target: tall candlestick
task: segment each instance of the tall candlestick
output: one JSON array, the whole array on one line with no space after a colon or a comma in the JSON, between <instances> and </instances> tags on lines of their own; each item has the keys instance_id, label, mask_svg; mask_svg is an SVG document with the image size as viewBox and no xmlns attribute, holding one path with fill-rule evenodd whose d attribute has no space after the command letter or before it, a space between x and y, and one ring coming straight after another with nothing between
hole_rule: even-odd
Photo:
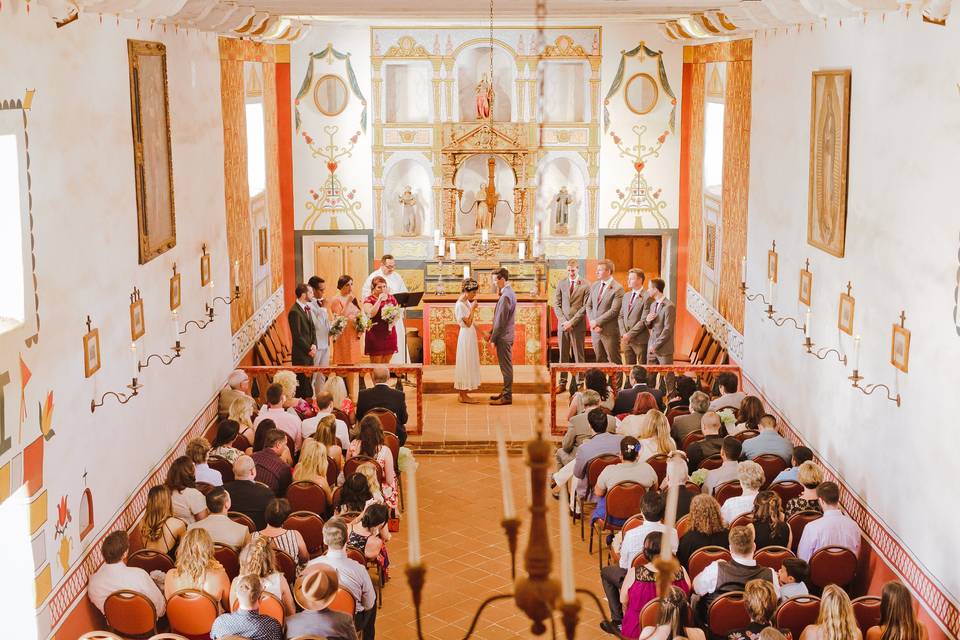
<instances>
[{"instance_id":1,"label":"tall candlestick","mask_svg":"<svg viewBox=\"0 0 960 640\"><path fill-rule=\"evenodd\" d=\"M486 245L489 241L489 232L486 228L481 231L481 242Z\"/></svg>"},{"instance_id":2,"label":"tall candlestick","mask_svg":"<svg viewBox=\"0 0 960 640\"><path fill-rule=\"evenodd\" d=\"M567 487L565 483L560 487L560 499L558 511L559 517L560 547L559 546L560 562L561 596L563 602L573 602L575 598L572 546L571 542L570 519L567 513L568 498Z\"/></svg>"},{"instance_id":3,"label":"tall candlestick","mask_svg":"<svg viewBox=\"0 0 960 640\"><path fill-rule=\"evenodd\" d=\"M469 278L470 276L470 266L468 265L464 265L463 268L463 279L465 280Z\"/></svg>"},{"instance_id":4,"label":"tall candlestick","mask_svg":"<svg viewBox=\"0 0 960 640\"><path fill-rule=\"evenodd\" d=\"M674 530L676 521L677 507L679 496L679 486L686 480L687 470L685 461L680 454L675 453L668 458L666 477L668 485L664 522L664 540L661 546L661 558L668 561L672 555L672 542L677 534Z\"/></svg>"},{"instance_id":5,"label":"tall candlestick","mask_svg":"<svg viewBox=\"0 0 960 640\"><path fill-rule=\"evenodd\" d=\"M857 335L854 339L854 353L853 357L854 365L854 370L859 370L860 349L861 345L861 336Z\"/></svg>"},{"instance_id":6,"label":"tall candlestick","mask_svg":"<svg viewBox=\"0 0 960 640\"><path fill-rule=\"evenodd\" d=\"M449 245L449 256L451 260L455 261L456 259L456 245L454 242L450 242Z\"/></svg>"},{"instance_id":7,"label":"tall candlestick","mask_svg":"<svg viewBox=\"0 0 960 640\"><path fill-rule=\"evenodd\" d=\"M434 232L434 244L435 248L440 246L441 238L441 232L439 229L435 229Z\"/></svg>"},{"instance_id":8,"label":"tall candlestick","mask_svg":"<svg viewBox=\"0 0 960 640\"><path fill-rule=\"evenodd\" d=\"M413 566L419 565L421 560L419 522L416 476L416 464L412 464L405 474L407 479L406 514L409 518L408 545L409 557L409 564Z\"/></svg>"},{"instance_id":9,"label":"tall candlestick","mask_svg":"<svg viewBox=\"0 0 960 640\"><path fill-rule=\"evenodd\" d=\"M804 334L806 338L810 338L812 311L808 308L805 315L804 330Z\"/></svg>"},{"instance_id":10,"label":"tall candlestick","mask_svg":"<svg viewBox=\"0 0 960 640\"><path fill-rule=\"evenodd\" d=\"M518 248L519 260L521 261L525 260L526 254L526 244L527 243L523 242L518 243Z\"/></svg>"},{"instance_id":11,"label":"tall candlestick","mask_svg":"<svg viewBox=\"0 0 960 640\"><path fill-rule=\"evenodd\" d=\"M501 479L503 503L503 515L504 519L513 519L515 516L515 510L512 491L511 479L502 425L497 427L497 446L499 466Z\"/></svg>"},{"instance_id":12,"label":"tall candlestick","mask_svg":"<svg viewBox=\"0 0 960 640\"><path fill-rule=\"evenodd\" d=\"M745 283L746 281L746 256L743 256L741 260L741 282Z\"/></svg>"}]
</instances>

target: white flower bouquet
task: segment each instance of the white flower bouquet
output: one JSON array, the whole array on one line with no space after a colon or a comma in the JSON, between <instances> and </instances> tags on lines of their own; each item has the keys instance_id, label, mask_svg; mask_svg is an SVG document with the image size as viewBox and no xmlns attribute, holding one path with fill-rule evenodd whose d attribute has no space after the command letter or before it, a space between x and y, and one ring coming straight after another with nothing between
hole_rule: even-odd
<instances>
[{"instance_id":1,"label":"white flower bouquet","mask_svg":"<svg viewBox=\"0 0 960 640\"><path fill-rule=\"evenodd\" d=\"M690 475L690 480L698 485L702 486L707 476L708 470L704 469L697 469L694 473Z\"/></svg>"},{"instance_id":2,"label":"white flower bouquet","mask_svg":"<svg viewBox=\"0 0 960 640\"><path fill-rule=\"evenodd\" d=\"M356 317L354 321L354 325L357 331L361 333L365 333L371 329L373 325L372 321L366 313L360 312Z\"/></svg>"},{"instance_id":3,"label":"white flower bouquet","mask_svg":"<svg viewBox=\"0 0 960 640\"><path fill-rule=\"evenodd\" d=\"M386 304L381 309L381 317L391 328L400 320L402 312L399 306L392 304Z\"/></svg>"},{"instance_id":4,"label":"white flower bouquet","mask_svg":"<svg viewBox=\"0 0 960 640\"><path fill-rule=\"evenodd\" d=\"M343 316L337 316L329 330L330 337L334 340L338 339L343 333L347 325L348 319Z\"/></svg>"},{"instance_id":5,"label":"white flower bouquet","mask_svg":"<svg viewBox=\"0 0 960 640\"><path fill-rule=\"evenodd\" d=\"M717 413L719 416L724 426L727 427L736 426L736 418L733 413L731 409L725 409Z\"/></svg>"}]
</instances>

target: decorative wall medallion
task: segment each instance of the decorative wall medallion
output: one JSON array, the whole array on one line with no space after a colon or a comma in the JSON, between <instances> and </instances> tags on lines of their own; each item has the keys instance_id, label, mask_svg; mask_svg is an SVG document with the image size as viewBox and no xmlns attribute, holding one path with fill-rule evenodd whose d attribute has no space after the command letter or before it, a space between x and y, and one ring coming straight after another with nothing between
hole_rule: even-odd
<instances>
[{"instance_id":1,"label":"decorative wall medallion","mask_svg":"<svg viewBox=\"0 0 960 640\"><path fill-rule=\"evenodd\" d=\"M651 112L656 106L659 98L659 88L653 77L645 73L639 73L632 76L625 86L624 93L624 99L627 106L632 112L638 115L644 115Z\"/></svg>"},{"instance_id":2,"label":"decorative wall medallion","mask_svg":"<svg viewBox=\"0 0 960 640\"><path fill-rule=\"evenodd\" d=\"M343 112L347 107L349 95L346 83L338 75L328 74L318 79L314 87L313 96L315 106L324 115L330 117L336 116Z\"/></svg>"},{"instance_id":3,"label":"decorative wall medallion","mask_svg":"<svg viewBox=\"0 0 960 640\"><path fill-rule=\"evenodd\" d=\"M397 44L388 48L384 57L405 58L430 58L430 53L426 48L416 42L415 38L408 36L402 36L397 40Z\"/></svg>"}]
</instances>

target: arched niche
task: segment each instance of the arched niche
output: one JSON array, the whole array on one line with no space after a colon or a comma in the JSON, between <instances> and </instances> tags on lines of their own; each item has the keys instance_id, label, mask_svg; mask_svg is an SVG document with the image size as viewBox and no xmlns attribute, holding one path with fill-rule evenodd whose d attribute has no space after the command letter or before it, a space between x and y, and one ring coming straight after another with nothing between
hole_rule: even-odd
<instances>
[{"instance_id":1,"label":"arched niche","mask_svg":"<svg viewBox=\"0 0 960 640\"><path fill-rule=\"evenodd\" d=\"M472 207L477 200L483 198L481 185L485 185L488 180L488 158L493 157L495 161L494 172L496 188L501 200L511 203L509 208L503 201L498 203L491 227L493 235L513 235L513 214L510 209L513 205L516 176L509 163L499 156L487 154L478 154L468 158L459 166L453 181L456 187L463 190L462 200L458 206L464 210L470 210L467 214L456 212L456 235L468 235L480 232L477 226L477 209Z\"/></svg>"},{"instance_id":2,"label":"arched niche","mask_svg":"<svg viewBox=\"0 0 960 640\"><path fill-rule=\"evenodd\" d=\"M383 120L388 123L424 123L432 121L434 111L432 81L432 66L428 60L408 60L400 62L390 61L384 65L384 81Z\"/></svg>"},{"instance_id":3,"label":"arched niche","mask_svg":"<svg viewBox=\"0 0 960 640\"><path fill-rule=\"evenodd\" d=\"M87 487L82 494L79 512L79 533L81 542L88 534L91 533L94 527L94 516L93 499L91 490Z\"/></svg>"},{"instance_id":4,"label":"arched niche","mask_svg":"<svg viewBox=\"0 0 960 640\"><path fill-rule=\"evenodd\" d=\"M538 173L539 189L537 193L535 209L537 220L542 222L542 228L547 235L586 236L587 188L589 181L586 163L579 154L571 152L554 152L546 155L539 164ZM560 188L565 186L572 202L569 206L566 234L558 227L556 217L556 201Z\"/></svg>"},{"instance_id":5,"label":"arched niche","mask_svg":"<svg viewBox=\"0 0 960 640\"><path fill-rule=\"evenodd\" d=\"M389 163L385 170L383 185L384 234L392 236L418 236L429 235L434 227L433 186L432 169L425 159L417 159L406 157ZM407 186L411 187L412 194L416 196L417 204L415 208L414 225L412 231L404 227L404 209L399 200Z\"/></svg>"},{"instance_id":6,"label":"arched niche","mask_svg":"<svg viewBox=\"0 0 960 640\"><path fill-rule=\"evenodd\" d=\"M470 46L464 49L457 55L454 74L457 85L458 122L479 121L476 110L476 88L483 76L490 73L490 47L489 42ZM495 96L492 113L492 120L502 122L512 121L515 81L517 70L512 54L495 43L493 47L493 80Z\"/></svg>"},{"instance_id":7,"label":"arched niche","mask_svg":"<svg viewBox=\"0 0 960 640\"><path fill-rule=\"evenodd\" d=\"M589 81L591 73L589 65L586 61L570 60L548 60L543 62L544 66L544 121L550 123L589 122Z\"/></svg>"}]
</instances>

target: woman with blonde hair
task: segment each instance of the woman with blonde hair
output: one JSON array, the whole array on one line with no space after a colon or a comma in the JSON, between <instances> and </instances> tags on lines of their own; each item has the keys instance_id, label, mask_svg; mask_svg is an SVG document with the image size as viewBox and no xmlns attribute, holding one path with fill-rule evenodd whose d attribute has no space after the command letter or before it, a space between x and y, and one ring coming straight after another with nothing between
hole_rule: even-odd
<instances>
[{"instance_id":1,"label":"woman with blonde hair","mask_svg":"<svg viewBox=\"0 0 960 640\"><path fill-rule=\"evenodd\" d=\"M928 635L924 626L919 623L913 609L911 597L908 589L901 583L894 580L885 584L882 590L880 610L880 624L869 629L866 635L867 640L926 640Z\"/></svg>"},{"instance_id":2,"label":"woman with blonde hair","mask_svg":"<svg viewBox=\"0 0 960 640\"><path fill-rule=\"evenodd\" d=\"M815 463L808 460L800 465L798 472L798 482L804 487L801 495L787 501L784 510L787 518L800 511L816 511L822 513L822 507L817 496L816 490L823 480L822 469Z\"/></svg>"},{"instance_id":3,"label":"woman with blonde hair","mask_svg":"<svg viewBox=\"0 0 960 640\"><path fill-rule=\"evenodd\" d=\"M801 634L800 640L858 640L862 638L849 596L839 586L831 584L824 588L821 599L818 618L816 624L808 625Z\"/></svg>"},{"instance_id":4,"label":"woman with blonde hair","mask_svg":"<svg viewBox=\"0 0 960 640\"><path fill-rule=\"evenodd\" d=\"M652 409L645 414L638 439L641 445L641 449L638 458L644 461L656 455L666 455L675 450L676 446L670 434L670 425L665 415L658 410Z\"/></svg>"},{"instance_id":5,"label":"woman with blonde hair","mask_svg":"<svg viewBox=\"0 0 960 640\"><path fill-rule=\"evenodd\" d=\"M252 399L247 397L239 397L232 402L229 408L228 419L238 422L239 428L239 436L243 436L252 445L255 435L255 430L253 426L252 417L254 406Z\"/></svg>"},{"instance_id":6,"label":"woman with blonde hair","mask_svg":"<svg viewBox=\"0 0 960 640\"><path fill-rule=\"evenodd\" d=\"M778 603L778 596L771 582L760 579L754 579L747 582L744 588L744 602L751 621L746 628L731 631L727 636L727 640L755 640L761 632L771 624L774 613Z\"/></svg>"},{"instance_id":7,"label":"woman with blonde hair","mask_svg":"<svg viewBox=\"0 0 960 640\"><path fill-rule=\"evenodd\" d=\"M293 482L305 481L314 483L320 486L326 495L328 502L332 497L332 491L326 477L328 466L327 450L323 444L313 438L309 438L304 441L299 461L293 471Z\"/></svg>"},{"instance_id":8,"label":"woman with blonde hair","mask_svg":"<svg viewBox=\"0 0 960 640\"><path fill-rule=\"evenodd\" d=\"M182 520L174 516L170 490L165 484L152 487L149 491L144 516L140 524L140 534L144 549L156 551L174 556L173 552L186 531L187 526Z\"/></svg>"},{"instance_id":9,"label":"woman with blonde hair","mask_svg":"<svg viewBox=\"0 0 960 640\"><path fill-rule=\"evenodd\" d=\"M343 451L339 440L336 435L336 416L332 414L321 417L318 423L317 428L312 437L316 441L325 446L327 457L337 463L339 469L343 469Z\"/></svg>"},{"instance_id":10,"label":"woman with blonde hair","mask_svg":"<svg viewBox=\"0 0 960 640\"><path fill-rule=\"evenodd\" d=\"M298 381L295 373L287 370L282 370L275 373L271 383L278 384L282 387L284 397L283 408L288 409L295 406L298 401L296 394L298 387Z\"/></svg>"},{"instance_id":11,"label":"woman with blonde hair","mask_svg":"<svg viewBox=\"0 0 960 640\"><path fill-rule=\"evenodd\" d=\"M287 616L296 613L294 600L289 585L277 564L275 551L269 539L265 537L258 537L250 541L241 551L239 555L239 561L240 567L238 577L233 581L230 591L230 598L231 606L236 600L236 589L240 577L247 575L254 575L259 578L264 592L272 594L279 599Z\"/></svg>"},{"instance_id":12,"label":"woman with blonde hair","mask_svg":"<svg viewBox=\"0 0 960 640\"><path fill-rule=\"evenodd\" d=\"M781 497L776 493L768 490L759 492L755 498L751 526L754 530L756 546L758 550L771 545L790 548L792 540L792 532L786 521L786 517L783 510Z\"/></svg>"},{"instance_id":13,"label":"woman with blonde hair","mask_svg":"<svg viewBox=\"0 0 960 640\"><path fill-rule=\"evenodd\" d=\"M186 589L195 589L203 591L212 597L224 611L229 605L230 581L223 567L214 557L214 544L208 532L202 528L195 528L187 531L179 546L175 568L167 572L164 582L164 596L168 599L178 591Z\"/></svg>"},{"instance_id":14,"label":"woman with blonde hair","mask_svg":"<svg viewBox=\"0 0 960 640\"><path fill-rule=\"evenodd\" d=\"M378 477L376 468L370 463L363 463L357 467L356 472L365 477L371 493L373 501L380 504L385 503L380 482Z\"/></svg>"},{"instance_id":15,"label":"woman with blonde hair","mask_svg":"<svg viewBox=\"0 0 960 640\"><path fill-rule=\"evenodd\" d=\"M677 555L678 559L683 566L687 566L690 556L699 549L708 546L728 547L728 530L723 523L720 513L720 505L712 496L705 494L699 494L692 499L689 512L690 524L684 535L680 537Z\"/></svg>"}]
</instances>

